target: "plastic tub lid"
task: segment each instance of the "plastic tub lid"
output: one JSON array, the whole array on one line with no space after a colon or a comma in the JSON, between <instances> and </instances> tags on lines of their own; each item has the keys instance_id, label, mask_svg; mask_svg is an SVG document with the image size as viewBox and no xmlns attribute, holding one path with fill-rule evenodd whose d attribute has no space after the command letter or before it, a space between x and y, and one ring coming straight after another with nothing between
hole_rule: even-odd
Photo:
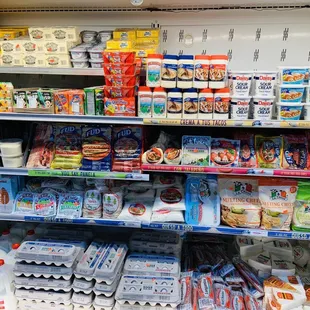
<instances>
[{"instance_id":1,"label":"plastic tub lid","mask_svg":"<svg viewBox=\"0 0 310 310\"><path fill-rule=\"evenodd\" d=\"M195 88L188 88L190 89L186 89L185 88L184 93L187 92L193 93L197 93L197 89Z\"/></svg>"},{"instance_id":2,"label":"plastic tub lid","mask_svg":"<svg viewBox=\"0 0 310 310\"><path fill-rule=\"evenodd\" d=\"M98 32L89 30L85 30L81 32L82 35L87 34L98 34L96 33Z\"/></svg>"},{"instance_id":3,"label":"plastic tub lid","mask_svg":"<svg viewBox=\"0 0 310 310\"><path fill-rule=\"evenodd\" d=\"M231 99L234 100L250 100L253 98L250 96L245 97L239 96L231 96Z\"/></svg>"},{"instance_id":4,"label":"plastic tub lid","mask_svg":"<svg viewBox=\"0 0 310 310\"><path fill-rule=\"evenodd\" d=\"M293 106L300 107L304 106L304 103L292 102L276 102L276 105L283 106Z\"/></svg>"},{"instance_id":5,"label":"plastic tub lid","mask_svg":"<svg viewBox=\"0 0 310 310\"><path fill-rule=\"evenodd\" d=\"M20 245L19 243L14 243L16 244L12 244L12 249L16 250L17 249L21 246Z\"/></svg>"},{"instance_id":6,"label":"plastic tub lid","mask_svg":"<svg viewBox=\"0 0 310 310\"><path fill-rule=\"evenodd\" d=\"M78 62L76 63L81 62L87 62L90 60L88 58L84 58L82 59L71 59L71 62Z\"/></svg>"},{"instance_id":7,"label":"plastic tub lid","mask_svg":"<svg viewBox=\"0 0 310 310\"><path fill-rule=\"evenodd\" d=\"M221 88L223 89L219 89L215 90L215 93L230 93L230 89L228 88Z\"/></svg>"},{"instance_id":8,"label":"plastic tub lid","mask_svg":"<svg viewBox=\"0 0 310 310\"><path fill-rule=\"evenodd\" d=\"M139 91L146 91L150 92L151 90L151 88L146 86L140 86L139 89Z\"/></svg>"},{"instance_id":9,"label":"plastic tub lid","mask_svg":"<svg viewBox=\"0 0 310 310\"><path fill-rule=\"evenodd\" d=\"M169 89L169 93L172 92L182 92L181 88L171 88L173 89Z\"/></svg>"},{"instance_id":10,"label":"plastic tub lid","mask_svg":"<svg viewBox=\"0 0 310 310\"><path fill-rule=\"evenodd\" d=\"M270 100L272 99L273 101L275 98L275 96L265 96L267 97L263 96L253 96L254 101L255 99Z\"/></svg>"},{"instance_id":11,"label":"plastic tub lid","mask_svg":"<svg viewBox=\"0 0 310 310\"><path fill-rule=\"evenodd\" d=\"M5 143L9 143L11 144L16 143L20 144L24 141L21 139L2 139L1 141L0 139L0 144Z\"/></svg>"},{"instance_id":12,"label":"plastic tub lid","mask_svg":"<svg viewBox=\"0 0 310 310\"><path fill-rule=\"evenodd\" d=\"M228 56L226 55L211 55L211 61L213 59L228 60Z\"/></svg>"},{"instance_id":13,"label":"plastic tub lid","mask_svg":"<svg viewBox=\"0 0 310 310\"><path fill-rule=\"evenodd\" d=\"M164 55L164 59L178 60L180 58L176 55L172 55L168 54L166 55Z\"/></svg>"},{"instance_id":14,"label":"plastic tub lid","mask_svg":"<svg viewBox=\"0 0 310 310\"><path fill-rule=\"evenodd\" d=\"M86 60L92 63L103 63L103 59L88 59Z\"/></svg>"},{"instance_id":15,"label":"plastic tub lid","mask_svg":"<svg viewBox=\"0 0 310 310\"><path fill-rule=\"evenodd\" d=\"M146 58L158 58L163 59L163 55L161 54L148 54L148 57Z\"/></svg>"},{"instance_id":16,"label":"plastic tub lid","mask_svg":"<svg viewBox=\"0 0 310 310\"><path fill-rule=\"evenodd\" d=\"M153 92L166 92L165 89L166 88L160 87L155 87Z\"/></svg>"},{"instance_id":17,"label":"plastic tub lid","mask_svg":"<svg viewBox=\"0 0 310 310\"><path fill-rule=\"evenodd\" d=\"M0 259L0 266L3 266L5 263L6 262L2 259Z\"/></svg>"},{"instance_id":18,"label":"plastic tub lid","mask_svg":"<svg viewBox=\"0 0 310 310\"><path fill-rule=\"evenodd\" d=\"M194 58L194 56L192 55L180 55L179 58L179 60L193 60Z\"/></svg>"},{"instance_id":19,"label":"plastic tub lid","mask_svg":"<svg viewBox=\"0 0 310 310\"><path fill-rule=\"evenodd\" d=\"M253 74L253 71L243 70L230 70L227 72L231 74L236 73L238 73L241 74L239 73L244 74Z\"/></svg>"},{"instance_id":20,"label":"plastic tub lid","mask_svg":"<svg viewBox=\"0 0 310 310\"><path fill-rule=\"evenodd\" d=\"M199 92L202 93L213 93L213 90L209 88L204 88L206 89L203 89Z\"/></svg>"},{"instance_id":21,"label":"plastic tub lid","mask_svg":"<svg viewBox=\"0 0 310 310\"><path fill-rule=\"evenodd\" d=\"M4 158L18 158L23 156L23 154L17 155L4 155L0 154L1 157Z\"/></svg>"},{"instance_id":22,"label":"plastic tub lid","mask_svg":"<svg viewBox=\"0 0 310 310\"><path fill-rule=\"evenodd\" d=\"M276 74L279 72L275 71L270 71L266 70L268 71L258 70L260 71L254 71L254 74L258 74L256 73L261 74Z\"/></svg>"},{"instance_id":23,"label":"plastic tub lid","mask_svg":"<svg viewBox=\"0 0 310 310\"><path fill-rule=\"evenodd\" d=\"M195 55L195 61L196 59L199 60L199 59L202 60L210 60L211 58L211 56L209 55Z\"/></svg>"},{"instance_id":24,"label":"plastic tub lid","mask_svg":"<svg viewBox=\"0 0 310 310\"><path fill-rule=\"evenodd\" d=\"M280 85L279 86L279 87L286 88L305 88L305 85L301 84L282 84Z\"/></svg>"}]
</instances>

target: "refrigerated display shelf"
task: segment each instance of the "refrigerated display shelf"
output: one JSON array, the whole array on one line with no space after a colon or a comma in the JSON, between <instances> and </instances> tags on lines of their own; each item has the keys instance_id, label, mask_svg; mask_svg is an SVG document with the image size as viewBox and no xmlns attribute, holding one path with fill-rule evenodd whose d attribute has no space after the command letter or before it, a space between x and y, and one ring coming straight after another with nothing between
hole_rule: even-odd
<instances>
[{"instance_id":1,"label":"refrigerated display shelf","mask_svg":"<svg viewBox=\"0 0 310 310\"><path fill-rule=\"evenodd\" d=\"M132 173L120 172L94 171L69 170L60 170L38 169L16 168L8 168L0 167L0 175L20 175L36 177L58 177L91 178L109 179L126 180L145 181L149 181L149 174Z\"/></svg>"},{"instance_id":2,"label":"refrigerated display shelf","mask_svg":"<svg viewBox=\"0 0 310 310\"><path fill-rule=\"evenodd\" d=\"M288 177L291 178L310 178L310 170L298 170L276 169L252 168L246 168L224 167L206 167L183 165L176 165L154 164L142 164L142 170L146 172L167 172L190 173L201 173L214 174L245 175L252 176L250 175L261 176Z\"/></svg>"}]
</instances>

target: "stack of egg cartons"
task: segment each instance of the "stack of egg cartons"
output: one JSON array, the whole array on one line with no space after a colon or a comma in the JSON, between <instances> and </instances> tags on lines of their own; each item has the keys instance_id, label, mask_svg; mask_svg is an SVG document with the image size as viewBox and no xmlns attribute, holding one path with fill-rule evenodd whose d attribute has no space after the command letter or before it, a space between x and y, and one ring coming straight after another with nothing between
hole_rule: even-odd
<instances>
[{"instance_id":1,"label":"stack of egg cartons","mask_svg":"<svg viewBox=\"0 0 310 310\"><path fill-rule=\"evenodd\" d=\"M72 309L71 301L72 293L72 279L73 271L81 252L80 248L70 244L40 241L27 241L22 244L17 251L15 256L16 262L14 267L15 281L15 294L18 301L20 310L37 310L42 309L46 310L50 309L65 310Z\"/></svg>"},{"instance_id":2,"label":"stack of egg cartons","mask_svg":"<svg viewBox=\"0 0 310 310\"><path fill-rule=\"evenodd\" d=\"M179 256L181 252L181 240L179 235L167 233L147 232L135 232L131 239L130 248L133 253L129 255L125 263L122 277L115 295L116 302L115 307L116 310L126 310L141 309L142 305L144 309L149 310L168 309L175 308L181 303L181 296L179 279L180 273L180 263Z\"/></svg>"},{"instance_id":3,"label":"stack of egg cartons","mask_svg":"<svg viewBox=\"0 0 310 310\"><path fill-rule=\"evenodd\" d=\"M107 310L112 310L115 302L114 294L120 279L124 261L128 250L127 245L118 243L107 243L100 241L93 241L77 265L74 274L75 274L75 278L73 282L73 288L74 292L72 298L74 309L80 309L82 306L84 309Z\"/></svg>"}]
</instances>

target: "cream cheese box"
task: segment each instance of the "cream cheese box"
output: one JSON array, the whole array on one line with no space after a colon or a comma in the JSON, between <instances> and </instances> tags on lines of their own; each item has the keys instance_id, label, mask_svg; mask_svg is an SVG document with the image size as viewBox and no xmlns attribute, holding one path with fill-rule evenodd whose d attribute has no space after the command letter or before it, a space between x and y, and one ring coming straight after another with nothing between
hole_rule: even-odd
<instances>
[{"instance_id":1,"label":"cream cheese box","mask_svg":"<svg viewBox=\"0 0 310 310\"><path fill-rule=\"evenodd\" d=\"M0 50L4 53L18 53L22 52L21 44L21 40L0 40Z\"/></svg>"},{"instance_id":2,"label":"cream cheese box","mask_svg":"<svg viewBox=\"0 0 310 310\"><path fill-rule=\"evenodd\" d=\"M80 40L79 33L76 27L52 27L51 30L51 38L47 40L67 41L70 42L76 42Z\"/></svg>"},{"instance_id":3,"label":"cream cheese box","mask_svg":"<svg viewBox=\"0 0 310 310\"><path fill-rule=\"evenodd\" d=\"M1 57L3 67L4 66L23 66L23 54L21 53L12 53L2 52Z\"/></svg>"},{"instance_id":4,"label":"cream cheese box","mask_svg":"<svg viewBox=\"0 0 310 310\"><path fill-rule=\"evenodd\" d=\"M30 41L40 41L51 40L52 38L52 28L48 27L30 27L29 30Z\"/></svg>"},{"instance_id":5,"label":"cream cheese box","mask_svg":"<svg viewBox=\"0 0 310 310\"><path fill-rule=\"evenodd\" d=\"M40 53L44 53L44 43L45 42L41 41L34 42L29 39L27 40L21 40L20 43L22 52L26 54Z\"/></svg>"},{"instance_id":6,"label":"cream cheese box","mask_svg":"<svg viewBox=\"0 0 310 310\"><path fill-rule=\"evenodd\" d=\"M71 64L69 55L61 54L46 54L45 57L45 64L47 67L56 68L66 68L71 67Z\"/></svg>"},{"instance_id":7,"label":"cream cheese box","mask_svg":"<svg viewBox=\"0 0 310 310\"><path fill-rule=\"evenodd\" d=\"M45 54L34 53L32 54L24 54L23 57L23 65L26 67L45 67Z\"/></svg>"},{"instance_id":8,"label":"cream cheese box","mask_svg":"<svg viewBox=\"0 0 310 310\"><path fill-rule=\"evenodd\" d=\"M69 54L69 51L70 49L78 44L77 42L73 42L61 41L54 40L52 41L45 41L43 44L43 49L44 53L49 54L53 53L56 54Z\"/></svg>"}]
</instances>

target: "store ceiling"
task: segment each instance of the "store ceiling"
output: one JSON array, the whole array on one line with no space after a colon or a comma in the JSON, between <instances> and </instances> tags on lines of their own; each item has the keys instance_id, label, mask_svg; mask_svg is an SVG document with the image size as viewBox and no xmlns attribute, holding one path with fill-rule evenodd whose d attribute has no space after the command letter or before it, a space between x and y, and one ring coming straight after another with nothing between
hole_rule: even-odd
<instances>
[{"instance_id":1,"label":"store ceiling","mask_svg":"<svg viewBox=\"0 0 310 310\"><path fill-rule=\"evenodd\" d=\"M310 0L255 0L191 0L144 0L141 7L167 7L172 6L176 7L189 6L206 6L204 7L213 6L238 6L240 5L245 6L276 5L278 6L283 5L293 5L310 4ZM40 7L48 8L49 7L86 7L115 8L113 7L129 8L133 7L129 0L87 0L89 1L81 0L55 0L51 1L43 0L14 0L10 1L4 0L0 0L0 7L3 8Z\"/></svg>"}]
</instances>

